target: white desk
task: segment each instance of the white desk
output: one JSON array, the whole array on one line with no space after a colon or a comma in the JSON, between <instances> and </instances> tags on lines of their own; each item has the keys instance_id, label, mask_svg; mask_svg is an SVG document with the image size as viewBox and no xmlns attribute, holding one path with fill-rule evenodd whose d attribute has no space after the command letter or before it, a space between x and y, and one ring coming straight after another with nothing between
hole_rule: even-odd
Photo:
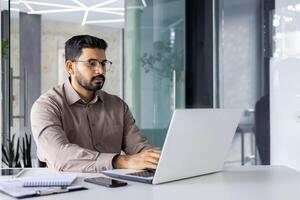
<instances>
[{"instance_id":1,"label":"white desk","mask_svg":"<svg viewBox=\"0 0 300 200\"><path fill-rule=\"evenodd\" d=\"M101 200L109 200L113 199L120 200L133 200L137 199L146 200L191 200L195 199L200 200L274 200L300 200L300 172L291 169L286 167L278 166L255 166L245 167L234 167L226 168L223 172L172 182L159 185L152 185L134 182L129 182L127 187L113 188L108 188L83 182L82 177L88 177L99 176L99 174L94 174L78 173L79 179L77 182L82 184L89 188L88 190L31 198L37 200L37 199L74 200L90 200L94 199ZM28 176L32 174L56 173L52 170L39 168L40 169L29 169L23 173L23 176ZM0 193L0 200L12 199L12 198Z\"/></svg>"}]
</instances>

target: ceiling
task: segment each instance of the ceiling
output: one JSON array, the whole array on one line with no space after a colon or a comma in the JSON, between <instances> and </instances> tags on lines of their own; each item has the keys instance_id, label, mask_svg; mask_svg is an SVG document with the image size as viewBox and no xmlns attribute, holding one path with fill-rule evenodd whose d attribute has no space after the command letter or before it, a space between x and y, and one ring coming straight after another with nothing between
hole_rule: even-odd
<instances>
[{"instance_id":1,"label":"ceiling","mask_svg":"<svg viewBox=\"0 0 300 200\"><path fill-rule=\"evenodd\" d=\"M43 19L76 23L83 25L87 25L91 24L101 26L105 26L117 28L124 28L124 0L11 0L11 9L14 13L21 12L25 12L29 14L41 14Z\"/></svg>"}]
</instances>

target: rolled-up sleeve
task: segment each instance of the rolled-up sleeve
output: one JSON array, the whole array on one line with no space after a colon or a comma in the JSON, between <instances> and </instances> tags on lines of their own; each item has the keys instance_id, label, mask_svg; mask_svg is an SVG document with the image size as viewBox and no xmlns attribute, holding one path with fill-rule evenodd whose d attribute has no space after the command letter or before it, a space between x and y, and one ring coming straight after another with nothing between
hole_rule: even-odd
<instances>
[{"instance_id":1,"label":"rolled-up sleeve","mask_svg":"<svg viewBox=\"0 0 300 200\"><path fill-rule=\"evenodd\" d=\"M31 124L33 136L37 145L39 159L47 163L48 167L54 168L61 171L97 172L104 170L112 169L112 160L116 153L102 153L92 150L80 147L79 145L70 143L62 126L60 110L59 106L47 99L41 98L35 102L31 110Z\"/></svg>"}]
</instances>

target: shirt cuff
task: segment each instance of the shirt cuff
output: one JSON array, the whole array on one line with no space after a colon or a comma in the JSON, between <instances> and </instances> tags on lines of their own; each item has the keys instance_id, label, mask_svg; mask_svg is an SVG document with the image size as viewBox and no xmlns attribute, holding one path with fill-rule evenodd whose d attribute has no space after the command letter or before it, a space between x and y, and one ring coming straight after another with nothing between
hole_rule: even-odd
<instances>
[{"instance_id":1,"label":"shirt cuff","mask_svg":"<svg viewBox=\"0 0 300 200\"><path fill-rule=\"evenodd\" d=\"M97 157L96 165L97 171L101 172L102 171L109 170L113 169L112 162L113 158L117 155L119 154L117 153L100 153L98 159Z\"/></svg>"}]
</instances>

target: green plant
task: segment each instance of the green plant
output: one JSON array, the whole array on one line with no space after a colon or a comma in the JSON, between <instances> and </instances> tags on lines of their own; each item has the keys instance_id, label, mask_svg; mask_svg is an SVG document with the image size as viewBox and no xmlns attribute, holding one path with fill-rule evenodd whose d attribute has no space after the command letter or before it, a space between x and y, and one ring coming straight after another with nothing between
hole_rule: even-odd
<instances>
[{"instance_id":1,"label":"green plant","mask_svg":"<svg viewBox=\"0 0 300 200\"><path fill-rule=\"evenodd\" d=\"M8 53L9 53L8 51L9 47L8 49L9 45L9 41L8 38L4 38L1 43L1 51L2 55L1 55L3 59L7 59L8 57Z\"/></svg>"},{"instance_id":2,"label":"green plant","mask_svg":"<svg viewBox=\"0 0 300 200\"><path fill-rule=\"evenodd\" d=\"M145 53L141 56L140 61L142 69L143 68L145 73L147 73L151 71L163 78L167 78L171 79L173 75L173 71L179 71L177 72L183 71L184 66L183 61L183 50L177 49L173 47L162 41L157 41L153 43L153 52L155 53Z\"/></svg>"},{"instance_id":3,"label":"green plant","mask_svg":"<svg viewBox=\"0 0 300 200\"><path fill-rule=\"evenodd\" d=\"M4 162L8 167L12 168L13 167L17 167L15 168L21 167L20 159L19 154L19 138L17 141L17 145L15 148L15 134L13 134L12 138L7 140L7 146L2 145L2 162Z\"/></svg>"},{"instance_id":4,"label":"green plant","mask_svg":"<svg viewBox=\"0 0 300 200\"><path fill-rule=\"evenodd\" d=\"M22 167L21 162L23 162L23 167L32 167L31 152L32 141L31 136L26 133L25 132L25 137L19 138L17 140L16 147L15 144L15 134L13 134L12 138L7 141L7 146L3 145L2 146L2 154L3 154L2 158L2 162L11 168L14 167L19 168L17 167ZM22 141L21 145L20 141Z\"/></svg>"},{"instance_id":5,"label":"green plant","mask_svg":"<svg viewBox=\"0 0 300 200\"><path fill-rule=\"evenodd\" d=\"M23 136L22 141L22 145L20 149L21 150L24 166L25 167L32 167L31 150L31 145L32 141L31 139L31 135L28 136L25 132L25 139Z\"/></svg>"}]
</instances>

